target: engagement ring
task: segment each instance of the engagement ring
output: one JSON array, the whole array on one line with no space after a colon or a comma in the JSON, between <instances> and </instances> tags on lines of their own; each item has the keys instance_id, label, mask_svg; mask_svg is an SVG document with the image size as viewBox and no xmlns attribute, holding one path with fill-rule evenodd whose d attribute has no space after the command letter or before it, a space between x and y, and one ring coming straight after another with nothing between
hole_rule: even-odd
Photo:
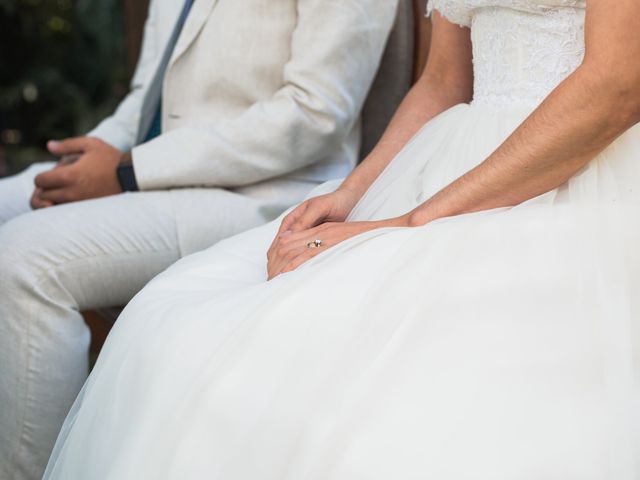
<instances>
[{"instance_id":1,"label":"engagement ring","mask_svg":"<svg viewBox=\"0 0 640 480\"><path fill-rule=\"evenodd\" d=\"M322 245L322 241L323 240L317 239L312 242L309 242L307 245L308 248L318 248Z\"/></svg>"}]
</instances>

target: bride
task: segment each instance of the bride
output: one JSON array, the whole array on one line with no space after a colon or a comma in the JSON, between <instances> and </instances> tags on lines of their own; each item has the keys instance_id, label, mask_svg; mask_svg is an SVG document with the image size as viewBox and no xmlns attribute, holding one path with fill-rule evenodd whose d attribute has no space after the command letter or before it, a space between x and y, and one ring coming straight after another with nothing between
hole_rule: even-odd
<instances>
[{"instance_id":1,"label":"bride","mask_svg":"<svg viewBox=\"0 0 640 480\"><path fill-rule=\"evenodd\" d=\"M503 480L640 480L640 129L632 128L640 119L640 2L631 0L495 0L432 0L434 36L428 67L399 110L375 152L334 191L331 185L274 223L236 237L181 262L153 281L125 310L65 424L45 476L49 479L375 480L380 479Z\"/></svg>"}]
</instances>

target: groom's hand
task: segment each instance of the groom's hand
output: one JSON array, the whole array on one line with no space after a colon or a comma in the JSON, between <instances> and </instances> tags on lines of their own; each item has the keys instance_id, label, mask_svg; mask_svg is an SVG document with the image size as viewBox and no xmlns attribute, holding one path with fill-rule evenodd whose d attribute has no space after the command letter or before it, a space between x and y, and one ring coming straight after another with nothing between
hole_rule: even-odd
<instances>
[{"instance_id":1,"label":"groom's hand","mask_svg":"<svg viewBox=\"0 0 640 480\"><path fill-rule=\"evenodd\" d=\"M98 139L89 137L79 137L57 142L53 141L49 142L48 147L51 153L62 157L60 163L53 169L37 176L35 180L36 188L31 204L33 208L40 208L53 205L101 197L121 193L122 190L117 178L116 169L123 156L123 152L108 144Z\"/></svg>"}]
</instances>

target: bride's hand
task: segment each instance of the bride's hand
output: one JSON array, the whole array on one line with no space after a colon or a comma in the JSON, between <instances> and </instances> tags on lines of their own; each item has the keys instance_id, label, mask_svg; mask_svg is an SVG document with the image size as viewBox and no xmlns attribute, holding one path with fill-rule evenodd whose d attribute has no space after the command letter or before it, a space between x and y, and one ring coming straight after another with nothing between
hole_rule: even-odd
<instances>
[{"instance_id":1,"label":"bride's hand","mask_svg":"<svg viewBox=\"0 0 640 480\"><path fill-rule=\"evenodd\" d=\"M320 253L352 237L371 230L390 227L411 227L410 216L406 215L394 219L379 221L357 222L324 223L318 226L298 232L287 231L277 236L268 254L268 276L269 280L280 274L292 271ZM318 239L320 244L314 243Z\"/></svg>"},{"instance_id":2,"label":"bride's hand","mask_svg":"<svg viewBox=\"0 0 640 480\"><path fill-rule=\"evenodd\" d=\"M353 191L346 189L340 189L333 192L306 200L288 214L284 218L279 229L278 235L287 231L296 232L306 230L327 222L343 222L347 217L358 201L361 195Z\"/></svg>"},{"instance_id":3,"label":"bride's hand","mask_svg":"<svg viewBox=\"0 0 640 480\"><path fill-rule=\"evenodd\" d=\"M267 256L271 264L271 259L276 256L275 248L278 244L279 238L283 235L307 230L327 222L343 222L347 217L361 196L350 190L339 190L333 192L308 199L300 204L284 217L277 233L268 251Z\"/></svg>"}]
</instances>

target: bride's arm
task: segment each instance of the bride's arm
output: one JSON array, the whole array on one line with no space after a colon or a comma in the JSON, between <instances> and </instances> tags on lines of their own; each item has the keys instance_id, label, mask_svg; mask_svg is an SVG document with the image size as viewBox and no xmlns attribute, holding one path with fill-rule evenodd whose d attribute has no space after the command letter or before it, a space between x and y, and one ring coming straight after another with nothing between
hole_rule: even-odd
<instances>
[{"instance_id":1,"label":"bride's arm","mask_svg":"<svg viewBox=\"0 0 640 480\"><path fill-rule=\"evenodd\" d=\"M472 97L473 75L470 30L452 24L436 13L433 17L433 30L428 62L420 78L402 102L378 144L365 160L348 176L336 192L312 198L299 205L283 218L278 232L267 253L269 278L295 268L317 251L306 248L306 244L314 233L310 229L317 229L331 222L343 222L360 198L384 169L425 123L440 113L457 104L470 101ZM344 226L353 224L339 223ZM327 246L332 244L327 240Z\"/></svg>"},{"instance_id":2,"label":"bride's arm","mask_svg":"<svg viewBox=\"0 0 640 480\"><path fill-rule=\"evenodd\" d=\"M614 5L608 0L588 0L586 19L586 54L583 64L548 96L538 109L484 162L435 195L408 215L409 225L423 225L438 218L500 207L513 206L560 186L628 129L640 121L640 17L640 2L636 0L617 0Z\"/></svg>"},{"instance_id":3,"label":"bride's arm","mask_svg":"<svg viewBox=\"0 0 640 480\"><path fill-rule=\"evenodd\" d=\"M437 13L433 18L433 31L428 62L419 80L402 102L378 144L368 156L347 178L335 193L309 199L297 207L283 219L279 232L292 231L302 231L328 221L344 221L356 203L381 172L425 123L443 111L457 104L471 101L473 85L470 32L468 28L461 28L446 21ZM269 251L273 257L277 242L277 238Z\"/></svg>"},{"instance_id":4,"label":"bride's arm","mask_svg":"<svg viewBox=\"0 0 640 480\"><path fill-rule=\"evenodd\" d=\"M355 191L361 196L390 162L394 158L425 123L449 108L461 103L467 103L471 100L473 91L473 74L470 29L451 24L437 13L433 15L432 39L427 64L420 78L403 100L382 137L374 149L343 183L340 188Z\"/></svg>"}]
</instances>

